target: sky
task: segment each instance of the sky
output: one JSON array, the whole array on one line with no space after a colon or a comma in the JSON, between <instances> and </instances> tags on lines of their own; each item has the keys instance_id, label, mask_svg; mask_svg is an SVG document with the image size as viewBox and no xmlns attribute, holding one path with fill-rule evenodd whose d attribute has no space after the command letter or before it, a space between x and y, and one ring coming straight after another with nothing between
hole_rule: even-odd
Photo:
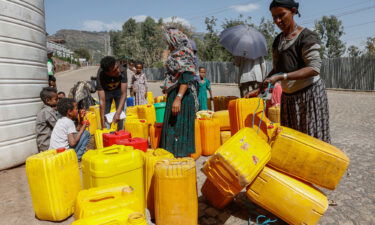
<instances>
[{"instance_id":1,"label":"sky","mask_svg":"<svg viewBox=\"0 0 375 225\"><path fill-rule=\"evenodd\" d=\"M132 17L137 21L143 21L148 15L156 19L162 18L167 22L173 19L193 27L196 32L205 32L206 28L204 21L206 17L215 16L218 20L216 30L221 31L220 26L225 19L237 18L241 14L246 17L250 16L255 24L258 24L262 17L271 20L272 18L268 8L271 0L252 0L248 1L242 0L155 0L105 0L45 0L46 22L47 33L52 34L61 29L72 29L92 31L120 30L123 23ZM355 45L363 48L367 37L375 37L375 0L297 0L300 4L300 12L302 16L296 19L298 24L309 28L313 28L314 22L323 16L335 15L342 21L345 34L341 39L348 45Z\"/></svg>"}]
</instances>

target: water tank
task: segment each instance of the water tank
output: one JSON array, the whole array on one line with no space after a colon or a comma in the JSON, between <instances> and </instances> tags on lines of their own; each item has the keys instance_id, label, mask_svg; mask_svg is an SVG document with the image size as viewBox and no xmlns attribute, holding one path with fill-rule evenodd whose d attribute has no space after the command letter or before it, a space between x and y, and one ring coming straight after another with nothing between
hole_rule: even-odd
<instances>
[{"instance_id":1,"label":"water tank","mask_svg":"<svg viewBox=\"0 0 375 225\"><path fill-rule=\"evenodd\" d=\"M37 149L35 137L35 127L36 115L42 104L39 95L42 87L48 86L47 78L46 59L46 38L45 25L44 0L0 0L0 170L23 164L28 156L37 153Z\"/></svg>"}]
</instances>

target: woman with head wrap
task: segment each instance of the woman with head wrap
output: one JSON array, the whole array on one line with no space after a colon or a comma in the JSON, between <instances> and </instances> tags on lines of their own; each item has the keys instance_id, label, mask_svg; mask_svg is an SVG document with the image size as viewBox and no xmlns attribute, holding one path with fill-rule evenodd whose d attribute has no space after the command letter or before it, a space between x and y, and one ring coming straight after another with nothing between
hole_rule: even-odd
<instances>
[{"instance_id":1,"label":"woman with head wrap","mask_svg":"<svg viewBox=\"0 0 375 225\"><path fill-rule=\"evenodd\" d=\"M330 143L329 114L327 96L324 81L319 77L321 62L320 53L319 55L320 46L317 34L304 27L298 26L294 20L294 15L300 15L298 9L300 5L293 0L273 0L270 5L270 9L274 22L282 32L276 38L273 44L273 69L264 83L274 83L281 81L282 88L281 107L281 125L294 129Z\"/></svg>"},{"instance_id":2,"label":"woman with head wrap","mask_svg":"<svg viewBox=\"0 0 375 225\"><path fill-rule=\"evenodd\" d=\"M163 89L167 94L167 100L161 138L160 143L160 147L165 149L172 153L177 157L185 157L195 152L194 126L195 114L198 110L199 106L196 87L197 87L197 82L195 78L195 74L196 66L194 62L194 54L190 42L186 35L179 30L174 28L169 28L164 31L166 40L169 46L171 52L166 62L167 74Z\"/></svg>"}]
</instances>

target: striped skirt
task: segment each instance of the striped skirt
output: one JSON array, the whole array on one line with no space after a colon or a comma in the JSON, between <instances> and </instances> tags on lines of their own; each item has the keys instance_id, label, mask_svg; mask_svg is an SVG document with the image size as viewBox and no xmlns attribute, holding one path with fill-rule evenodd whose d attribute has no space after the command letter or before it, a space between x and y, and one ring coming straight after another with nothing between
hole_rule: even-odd
<instances>
[{"instance_id":1,"label":"striped skirt","mask_svg":"<svg viewBox=\"0 0 375 225\"><path fill-rule=\"evenodd\" d=\"M294 129L319 139L328 143L330 143L329 114L328 101L324 83L322 79L305 88L292 94L282 93L281 102L281 125L287 127Z\"/></svg>"}]
</instances>

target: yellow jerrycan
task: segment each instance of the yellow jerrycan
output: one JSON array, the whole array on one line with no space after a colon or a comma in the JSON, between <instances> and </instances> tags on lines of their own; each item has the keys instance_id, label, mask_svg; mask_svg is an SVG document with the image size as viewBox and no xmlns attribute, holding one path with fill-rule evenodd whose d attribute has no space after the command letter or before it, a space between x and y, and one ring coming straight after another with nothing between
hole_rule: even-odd
<instances>
[{"instance_id":1,"label":"yellow jerrycan","mask_svg":"<svg viewBox=\"0 0 375 225\"><path fill-rule=\"evenodd\" d=\"M266 166L263 171L258 176L251 185L248 186L246 194L249 199L280 218L289 224L300 225L316 225L320 219L328 208L328 200L324 194L312 186L288 176Z\"/></svg>"},{"instance_id":2,"label":"yellow jerrycan","mask_svg":"<svg viewBox=\"0 0 375 225\"><path fill-rule=\"evenodd\" d=\"M57 150L48 150L32 156L28 157L26 161L26 173L29 185L32 202L36 217L41 220L57 221L61 221L73 214L76 197L81 189L80 174L78 167L78 161L75 151L72 149L67 150L63 149Z\"/></svg>"},{"instance_id":3,"label":"yellow jerrycan","mask_svg":"<svg viewBox=\"0 0 375 225\"><path fill-rule=\"evenodd\" d=\"M154 100L153 93L151 92L147 92L147 100L148 104L153 105L154 104Z\"/></svg>"},{"instance_id":4,"label":"yellow jerrycan","mask_svg":"<svg viewBox=\"0 0 375 225\"><path fill-rule=\"evenodd\" d=\"M213 115L214 115L214 111L207 110L204 110L196 112L196 118L199 119L212 119Z\"/></svg>"},{"instance_id":5,"label":"yellow jerrycan","mask_svg":"<svg viewBox=\"0 0 375 225\"><path fill-rule=\"evenodd\" d=\"M79 219L101 214L112 211L118 209L130 209L136 212L145 212L140 201L134 192L134 189L130 186L126 184L116 184L114 185L108 185L89 189L80 191L77 197L75 211L74 215L75 219Z\"/></svg>"},{"instance_id":6,"label":"yellow jerrycan","mask_svg":"<svg viewBox=\"0 0 375 225\"><path fill-rule=\"evenodd\" d=\"M94 105L89 107L89 111L94 112L96 117L97 125L98 126L97 129L102 129L101 122L100 107L100 105Z\"/></svg>"},{"instance_id":7,"label":"yellow jerrycan","mask_svg":"<svg viewBox=\"0 0 375 225\"><path fill-rule=\"evenodd\" d=\"M125 130L131 133L132 137L135 138L137 137L140 138L148 139L149 135L149 124L146 120L142 119L136 119L127 121L126 119L125 124Z\"/></svg>"},{"instance_id":8,"label":"yellow jerrycan","mask_svg":"<svg viewBox=\"0 0 375 225\"><path fill-rule=\"evenodd\" d=\"M146 218L144 214L139 212L134 212L133 210L127 209L118 209L110 212L108 212L81 219L75 221L70 225L147 225L147 223Z\"/></svg>"},{"instance_id":9,"label":"yellow jerrycan","mask_svg":"<svg viewBox=\"0 0 375 225\"><path fill-rule=\"evenodd\" d=\"M166 102L166 96L158 96L154 98L154 103Z\"/></svg>"},{"instance_id":10,"label":"yellow jerrycan","mask_svg":"<svg viewBox=\"0 0 375 225\"><path fill-rule=\"evenodd\" d=\"M234 199L233 195L227 193L222 191L218 188L208 179L207 178L203 185L201 190L202 194L209 203L214 207L218 209L222 209L226 206Z\"/></svg>"},{"instance_id":11,"label":"yellow jerrycan","mask_svg":"<svg viewBox=\"0 0 375 225\"><path fill-rule=\"evenodd\" d=\"M243 128L232 137L223 145L218 150L205 164L203 168L204 173L210 181L216 185L220 190L233 196L237 195L241 190L253 181L253 180L271 158L271 148L265 141L258 136L253 128Z\"/></svg>"},{"instance_id":12,"label":"yellow jerrycan","mask_svg":"<svg viewBox=\"0 0 375 225\"><path fill-rule=\"evenodd\" d=\"M265 108L263 101L259 98L251 98L247 99L241 98L239 99L233 100L229 102L228 111L229 111L231 130L233 136L236 133L241 129L245 127L251 127L252 123L252 118L254 114L254 113L258 113L263 111Z\"/></svg>"},{"instance_id":13,"label":"yellow jerrycan","mask_svg":"<svg viewBox=\"0 0 375 225\"><path fill-rule=\"evenodd\" d=\"M276 106L270 107L268 110L268 117L272 122L276 123L280 123L280 106L278 105Z\"/></svg>"},{"instance_id":14,"label":"yellow jerrycan","mask_svg":"<svg viewBox=\"0 0 375 225\"><path fill-rule=\"evenodd\" d=\"M137 115L138 118L138 106L130 106L126 108L126 115L130 114L135 115Z\"/></svg>"},{"instance_id":15,"label":"yellow jerrycan","mask_svg":"<svg viewBox=\"0 0 375 225\"><path fill-rule=\"evenodd\" d=\"M84 119L88 121L89 121L89 127L87 129L91 135L94 135L96 131L98 128L97 118L95 112L89 111L87 111L85 116Z\"/></svg>"},{"instance_id":16,"label":"yellow jerrycan","mask_svg":"<svg viewBox=\"0 0 375 225\"><path fill-rule=\"evenodd\" d=\"M170 158L174 158L173 154L163 149L159 148L154 150L150 149L145 153L144 176L145 182L144 180L145 188L145 196L148 210L149 210L151 217L151 218L155 218L154 213L154 182L155 182L154 178L155 164L159 161L163 159Z\"/></svg>"},{"instance_id":17,"label":"yellow jerrycan","mask_svg":"<svg viewBox=\"0 0 375 225\"><path fill-rule=\"evenodd\" d=\"M230 123L229 111L227 110L220 110L222 111L217 111L214 113L212 118L215 119L217 119L219 122L221 132L222 131L229 131L231 130Z\"/></svg>"},{"instance_id":18,"label":"yellow jerrycan","mask_svg":"<svg viewBox=\"0 0 375 225\"><path fill-rule=\"evenodd\" d=\"M156 224L171 225L181 224L188 225L197 225L198 221L198 203L195 161L191 158L181 158L177 159L168 159L157 162L155 168L155 210Z\"/></svg>"},{"instance_id":19,"label":"yellow jerrycan","mask_svg":"<svg viewBox=\"0 0 375 225\"><path fill-rule=\"evenodd\" d=\"M153 124L156 122L156 113L154 105L146 104L148 105L144 105L138 106L138 117L139 119L143 119L147 121L147 123L152 125Z\"/></svg>"},{"instance_id":20,"label":"yellow jerrycan","mask_svg":"<svg viewBox=\"0 0 375 225\"><path fill-rule=\"evenodd\" d=\"M220 126L218 121L214 119L199 119L200 133L201 137L202 155L207 156L213 155L220 146L221 145L220 140Z\"/></svg>"},{"instance_id":21,"label":"yellow jerrycan","mask_svg":"<svg viewBox=\"0 0 375 225\"><path fill-rule=\"evenodd\" d=\"M197 119L195 119L195 153L189 155L191 156L188 156L196 160L202 155L202 150L201 137L201 133L200 129L199 120Z\"/></svg>"},{"instance_id":22,"label":"yellow jerrycan","mask_svg":"<svg viewBox=\"0 0 375 225\"><path fill-rule=\"evenodd\" d=\"M272 149L272 156L269 165L285 173L310 183L315 184L328 189L334 190L338 184L348 167L350 161L346 154L334 146L315 138L287 127L281 127L278 132L278 134L271 143Z\"/></svg>"},{"instance_id":23,"label":"yellow jerrycan","mask_svg":"<svg viewBox=\"0 0 375 225\"><path fill-rule=\"evenodd\" d=\"M124 183L124 182L134 188L134 191L139 199L142 203L145 209L144 185L143 172L144 159L143 156L143 152L133 149L133 147L118 145L112 145L114 146L95 150L90 150L85 153L82 158L82 170L83 184L85 189L112 184Z\"/></svg>"}]
</instances>

